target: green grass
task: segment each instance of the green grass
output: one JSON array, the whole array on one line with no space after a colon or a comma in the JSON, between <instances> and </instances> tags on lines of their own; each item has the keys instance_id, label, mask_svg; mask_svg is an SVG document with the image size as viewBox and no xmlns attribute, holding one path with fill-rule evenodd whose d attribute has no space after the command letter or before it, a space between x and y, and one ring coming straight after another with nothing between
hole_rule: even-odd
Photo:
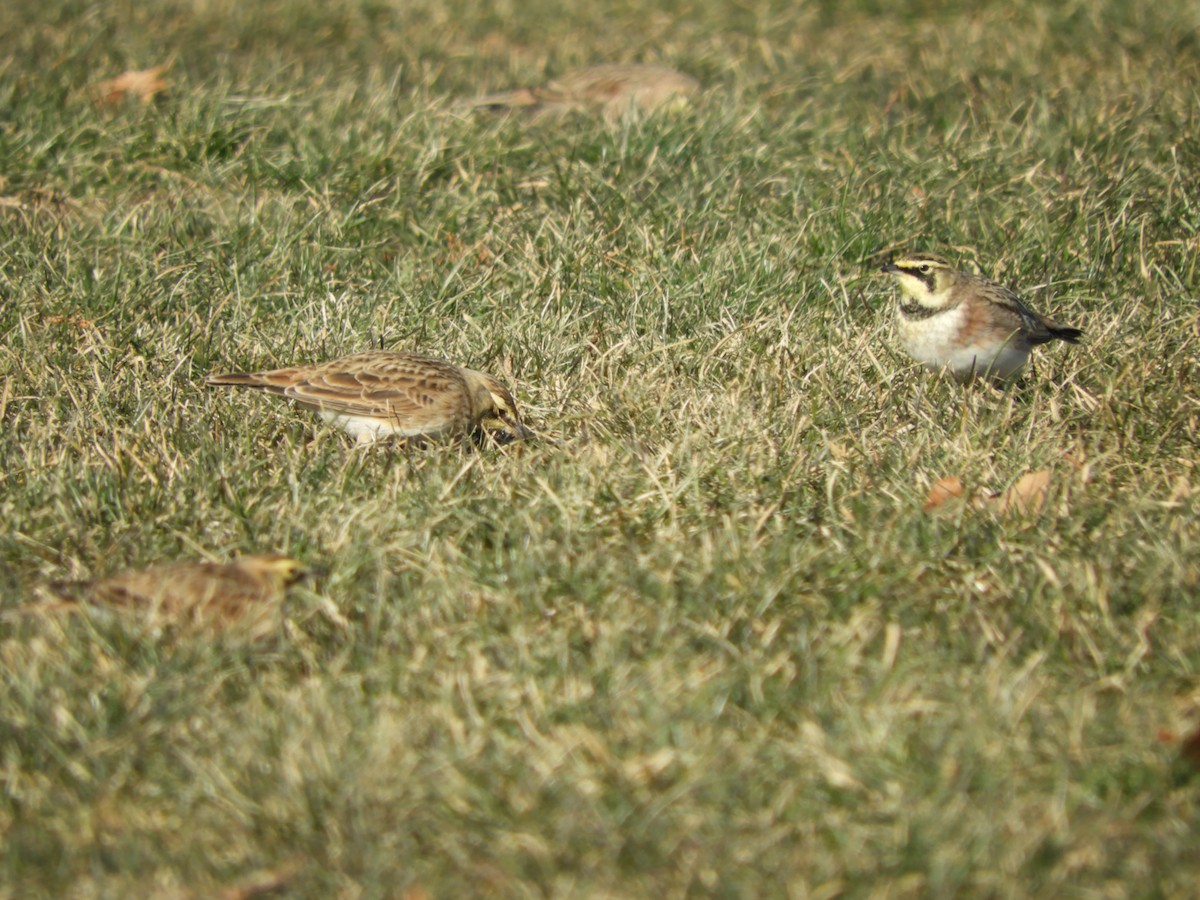
<instances>
[{"instance_id":1,"label":"green grass","mask_svg":"<svg viewBox=\"0 0 1200 900\"><path fill-rule=\"evenodd\" d=\"M0 610L32 601L38 584L168 560L280 551L327 568L327 577L292 595L287 632L268 647L156 635L97 617L0 621L0 897L216 896L276 867L294 867L288 897L1189 896L1200 874L1199 779L1183 770L1167 737L1200 724L1200 636L1197 450L1200 414L1200 10L1192 1L941 4L694 2L443 3L7 0L0 24ZM316 360L379 345L429 351L504 377L544 440L502 450L360 448L284 402L203 388L205 373ZM872 274L890 251L943 250L1024 291L1032 305L1088 332L1083 346L1047 348L1018 385L1004 392L958 386L916 368L893 343L890 284ZM598 61L667 61L701 78L707 94L691 111L618 126L582 118L547 125L462 117L452 101ZM996 493L1040 468L1055 476L1041 512L1008 516L967 503L921 509L933 481L957 474L973 493ZM90 97L98 80L171 60L170 93L155 104L100 108Z\"/></svg>"}]
</instances>

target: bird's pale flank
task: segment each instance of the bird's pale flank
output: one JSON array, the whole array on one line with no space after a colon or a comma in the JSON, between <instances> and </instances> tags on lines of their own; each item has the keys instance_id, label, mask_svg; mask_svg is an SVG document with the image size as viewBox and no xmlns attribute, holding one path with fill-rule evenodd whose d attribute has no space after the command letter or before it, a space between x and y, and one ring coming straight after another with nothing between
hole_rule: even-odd
<instances>
[{"instance_id":1,"label":"bird's pale flank","mask_svg":"<svg viewBox=\"0 0 1200 900\"><path fill-rule=\"evenodd\" d=\"M526 438L530 433L522 423L512 393L492 376L422 354L374 349L322 363L257 372L210 375L206 380L209 385L248 387L292 399L364 443L392 435L410 438L482 433L506 439Z\"/></svg>"},{"instance_id":2,"label":"bird's pale flank","mask_svg":"<svg viewBox=\"0 0 1200 900\"><path fill-rule=\"evenodd\" d=\"M946 259L932 253L912 253L898 257L881 270L896 279L900 288L896 304L898 337L909 355L934 371L948 370L961 381L978 375L1006 380L1021 370L1035 346L1058 340L1073 344L1083 335L1080 329L1062 325L1028 308L1014 292L996 282L955 269Z\"/></svg>"},{"instance_id":3,"label":"bird's pale flank","mask_svg":"<svg viewBox=\"0 0 1200 900\"><path fill-rule=\"evenodd\" d=\"M491 94L470 102L475 109L515 110L539 116L553 117L577 111L598 112L610 119L616 119L632 111L645 115L661 108L686 104L700 89L697 79L665 66L637 64L602 64L568 72L544 85Z\"/></svg>"}]
</instances>

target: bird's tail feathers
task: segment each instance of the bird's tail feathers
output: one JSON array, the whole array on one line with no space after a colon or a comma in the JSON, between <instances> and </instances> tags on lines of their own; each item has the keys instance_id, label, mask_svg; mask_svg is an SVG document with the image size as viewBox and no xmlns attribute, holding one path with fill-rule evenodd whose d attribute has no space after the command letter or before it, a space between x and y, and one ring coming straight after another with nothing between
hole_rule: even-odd
<instances>
[{"instance_id":1,"label":"bird's tail feathers","mask_svg":"<svg viewBox=\"0 0 1200 900\"><path fill-rule=\"evenodd\" d=\"M502 92L482 96L469 101L470 108L481 109L500 112L509 109L535 109L541 105L542 101L531 88L523 88L515 90Z\"/></svg>"},{"instance_id":2,"label":"bird's tail feathers","mask_svg":"<svg viewBox=\"0 0 1200 900\"><path fill-rule=\"evenodd\" d=\"M284 393L290 381L287 370L266 372L234 373L213 374L206 377L206 384L213 386L224 386L247 387L280 394Z\"/></svg>"},{"instance_id":3,"label":"bird's tail feathers","mask_svg":"<svg viewBox=\"0 0 1200 900\"><path fill-rule=\"evenodd\" d=\"M1047 322L1047 327L1053 338L1072 344L1077 344L1083 336L1083 330L1078 328L1063 326L1053 322Z\"/></svg>"}]
</instances>

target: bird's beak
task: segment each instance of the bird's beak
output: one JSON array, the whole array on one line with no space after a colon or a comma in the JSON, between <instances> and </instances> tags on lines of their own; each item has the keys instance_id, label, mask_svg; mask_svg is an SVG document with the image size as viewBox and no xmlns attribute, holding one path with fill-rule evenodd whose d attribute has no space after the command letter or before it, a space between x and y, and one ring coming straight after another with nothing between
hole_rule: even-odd
<instances>
[{"instance_id":1,"label":"bird's beak","mask_svg":"<svg viewBox=\"0 0 1200 900\"><path fill-rule=\"evenodd\" d=\"M533 431L528 428L518 420L505 420L515 439L520 440L530 440L535 436Z\"/></svg>"},{"instance_id":2,"label":"bird's beak","mask_svg":"<svg viewBox=\"0 0 1200 900\"><path fill-rule=\"evenodd\" d=\"M881 267L880 272L884 274L894 274L899 272L901 270L890 261Z\"/></svg>"},{"instance_id":3,"label":"bird's beak","mask_svg":"<svg viewBox=\"0 0 1200 900\"><path fill-rule=\"evenodd\" d=\"M486 426L481 426L476 434L486 440L490 439L500 444L505 444L532 439L536 434L524 425L515 417L504 414L499 414Z\"/></svg>"}]
</instances>

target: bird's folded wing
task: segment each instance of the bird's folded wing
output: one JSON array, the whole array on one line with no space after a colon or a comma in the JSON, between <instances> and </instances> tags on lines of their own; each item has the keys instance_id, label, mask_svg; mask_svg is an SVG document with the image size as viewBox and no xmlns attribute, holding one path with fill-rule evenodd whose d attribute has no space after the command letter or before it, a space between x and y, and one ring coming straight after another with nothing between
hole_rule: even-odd
<instances>
[{"instance_id":1,"label":"bird's folded wing","mask_svg":"<svg viewBox=\"0 0 1200 900\"><path fill-rule=\"evenodd\" d=\"M990 297L997 305L1008 309L1017 317L1026 336L1035 343L1045 342L1038 339L1050 340L1050 334L1040 315L1028 308L1018 295L1009 289L999 285L995 285Z\"/></svg>"},{"instance_id":2,"label":"bird's folded wing","mask_svg":"<svg viewBox=\"0 0 1200 900\"><path fill-rule=\"evenodd\" d=\"M628 78L617 74L589 73L587 77L557 80L552 80L543 86L533 90L542 103L560 103L583 102L601 103L619 94L630 87Z\"/></svg>"},{"instance_id":3,"label":"bird's folded wing","mask_svg":"<svg viewBox=\"0 0 1200 900\"><path fill-rule=\"evenodd\" d=\"M371 373L325 372L312 375L287 387L283 395L312 408L338 413L386 418L409 415L429 408L436 402L433 394L419 383L407 385L373 384Z\"/></svg>"}]
</instances>

